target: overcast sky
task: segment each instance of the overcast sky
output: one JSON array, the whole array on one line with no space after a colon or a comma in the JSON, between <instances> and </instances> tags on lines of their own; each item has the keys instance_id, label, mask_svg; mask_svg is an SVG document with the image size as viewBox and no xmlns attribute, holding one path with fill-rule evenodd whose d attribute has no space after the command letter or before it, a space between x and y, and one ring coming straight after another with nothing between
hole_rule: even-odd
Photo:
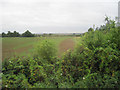
<instances>
[{"instance_id":1,"label":"overcast sky","mask_svg":"<svg viewBox=\"0 0 120 90\"><path fill-rule=\"evenodd\" d=\"M106 15L112 18L112 19L118 16L118 1L120 0L0 0L0 9L2 21L0 27L2 27L2 32L13 31L23 32L28 29L29 30L33 33L82 33L87 31L89 27L93 27L94 23L96 27L101 25L104 24L104 20L105 16Z\"/></svg>"}]
</instances>

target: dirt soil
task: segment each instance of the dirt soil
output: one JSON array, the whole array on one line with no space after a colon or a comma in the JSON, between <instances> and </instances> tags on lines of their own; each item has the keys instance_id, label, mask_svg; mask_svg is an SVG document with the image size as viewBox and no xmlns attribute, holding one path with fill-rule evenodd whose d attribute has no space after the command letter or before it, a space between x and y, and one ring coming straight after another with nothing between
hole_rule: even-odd
<instances>
[{"instance_id":1,"label":"dirt soil","mask_svg":"<svg viewBox=\"0 0 120 90\"><path fill-rule=\"evenodd\" d=\"M60 57L61 56L63 52L65 52L69 49L73 50L75 45L75 42L70 38L68 39L67 39L63 41L59 44L59 52L58 57Z\"/></svg>"},{"instance_id":2,"label":"dirt soil","mask_svg":"<svg viewBox=\"0 0 120 90\"><path fill-rule=\"evenodd\" d=\"M30 46L23 47L15 50L13 48L5 49L1 50L3 51L1 52L5 54L2 54L2 60L3 60L7 57L8 58L15 55L15 53L20 54L18 53L23 53L24 52L29 53L28 49L29 50L31 47L32 49L32 45L28 45Z\"/></svg>"}]
</instances>

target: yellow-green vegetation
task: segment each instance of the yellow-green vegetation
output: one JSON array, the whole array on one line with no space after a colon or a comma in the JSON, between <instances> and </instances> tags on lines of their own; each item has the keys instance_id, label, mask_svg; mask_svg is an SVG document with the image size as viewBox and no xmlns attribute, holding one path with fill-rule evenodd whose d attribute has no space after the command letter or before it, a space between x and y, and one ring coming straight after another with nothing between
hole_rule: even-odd
<instances>
[{"instance_id":1,"label":"yellow-green vegetation","mask_svg":"<svg viewBox=\"0 0 120 90\"><path fill-rule=\"evenodd\" d=\"M120 27L116 27L114 21L108 19L109 23L107 21L104 27L105 28L101 27L95 30L89 29L89 31L79 38L77 38L78 42L76 47L73 51L69 50L67 50L67 52L63 54L61 58L58 58L56 54L56 49L58 48L55 48L54 40L46 39L43 40L35 46L35 49L32 56L18 57L18 56L11 58L8 60L3 60L3 66L2 71L3 75L2 80L3 78L3 85L2 83L3 88L120 88Z\"/></svg>"},{"instance_id":2,"label":"yellow-green vegetation","mask_svg":"<svg viewBox=\"0 0 120 90\"><path fill-rule=\"evenodd\" d=\"M68 37L6 37L2 38L2 52L3 58L2 56L3 59L8 58L12 56L17 56L15 55L24 56L27 54L31 54L31 51L35 50L34 49L34 45L35 47L36 43L40 42L45 39L49 39L52 40L56 47L58 48L59 43L63 40L67 38L70 38Z\"/></svg>"}]
</instances>

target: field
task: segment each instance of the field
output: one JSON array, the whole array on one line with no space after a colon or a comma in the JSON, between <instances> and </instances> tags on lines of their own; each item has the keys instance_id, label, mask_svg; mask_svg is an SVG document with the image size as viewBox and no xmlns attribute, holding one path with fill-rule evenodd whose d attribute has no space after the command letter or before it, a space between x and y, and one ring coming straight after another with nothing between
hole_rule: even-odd
<instances>
[{"instance_id":1,"label":"field","mask_svg":"<svg viewBox=\"0 0 120 90\"><path fill-rule=\"evenodd\" d=\"M2 50L3 54L2 69L2 73L0 73L0 78L2 75L2 87L5 88L120 88L120 27L116 27L114 21L110 20L109 19L109 23L107 22L104 27L105 28L101 27L95 30L91 28L85 33L79 37L50 37L39 37L25 38L21 37L17 38L2 38L2 43L3 47Z\"/></svg>"},{"instance_id":2,"label":"field","mask_svg":"<svg viewBox=\"0 0 120 90\"><path fill-rule=\"evenodd\" d=\"M10 58L12 56L17 56L15 55L24 56L28 54L32 54L31 53L34 49L36 43L41 41L45 39L52 39L50 40L54 41L55 44L58 50L58 57L60 57L62 53L68 50L69 49L73 49L73 47L74 47L77 40L77 38L75 37L67 37L63 36L65 37L29 37L31 38L23 37L10 37L2 38L2 59L4 60L6 58Z\"/></svg>"}]
</instances>

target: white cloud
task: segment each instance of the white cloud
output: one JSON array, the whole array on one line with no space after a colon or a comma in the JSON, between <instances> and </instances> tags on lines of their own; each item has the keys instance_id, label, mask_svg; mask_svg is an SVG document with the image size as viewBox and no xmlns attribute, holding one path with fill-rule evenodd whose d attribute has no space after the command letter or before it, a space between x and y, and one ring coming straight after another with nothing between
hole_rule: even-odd
<instances>
[{"instance_id":1,"label":"white cloud","mask_svg":"<svg viewBox=\"0 0 120 90\"><path fill-rule=\"evenodd\" d=\"M27 29L31 30L33 32L55 32L76 32L79 30L77 30L79 27L80 31L80 32L84 32L83 30L83 28L86 32L88 28L94 24L98 25L103 24L103 21L105 14L112 17L112 18L116 16L117 16L117 4L118 0L102 0L94 1L96 0L91 0L91 2L87 0L45 0L4 0L0 2L2 5L2 16L3 22L2 20L3 31L14 30L18 30L22 32L26 30ZM62 30L58 31L60 27L64 30ZM66 30L68 29L72 31L70 31ZM72 29L69 28L72 27ZM44 29L44 30L41 29L45 28ZM76 31L75 30L76 28Z\"/></svg>"}]
</instances>

